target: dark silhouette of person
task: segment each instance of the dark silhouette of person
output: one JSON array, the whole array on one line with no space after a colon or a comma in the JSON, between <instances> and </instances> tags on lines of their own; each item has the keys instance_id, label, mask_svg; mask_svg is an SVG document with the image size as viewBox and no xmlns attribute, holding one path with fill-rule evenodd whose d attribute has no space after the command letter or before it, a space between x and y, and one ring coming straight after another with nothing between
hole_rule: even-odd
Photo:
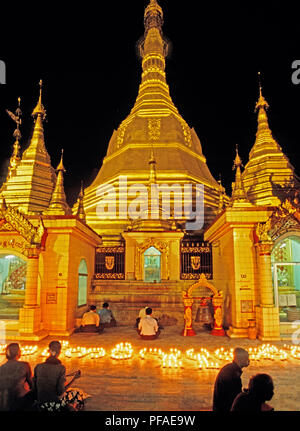
<instances>
[{"instance_id":1,"label":"dark silhouette of person","mask_svg":"<svg viewBox=\"0 0 300 431\"><path fill-rule=\"evenodd\" d=\"M265 402L271 400L274 394L274 386L272 378L267 374L261 373L251 377L249 381L248 389L245 389L242 393L238 394L233 403L231 410L232 411L244 412L249 411L257 412L262 411L272 411L275 409Z\"/></svg>"},{"instance_id":2,"label":"dark silhouette of person","mask_svg":"<svg viewBox=\"0 0 300 431\"><path fill-rule=\"evenodd\" d=\"M241 378L242 372L242 368L247 367L250 363L249 359L249 355L247 351L239 347L234 349L233 358L233 362L226 365L220 370L217 376L214 387L213 400L213 411L218 412L229 412L234 400L239 393L242 392L242 382Z\"/></svg>"},{"instance_id":3,"label":"dark silhouette of person","mask_svg":"<svg viewBox=\"0 0 300 431\"><path fill-rule=\"evenodd\" d=\"M30 406L34 400L29 398L33 386L31 365L27 362L19 360L21 356L21 350L18 343L10 343L6 348L6 352L5 352L7 361L2 365L0 367L0 410L4 411L7 410L21 410L26 409L29 401Z\"/></svg>"}]
</instances>

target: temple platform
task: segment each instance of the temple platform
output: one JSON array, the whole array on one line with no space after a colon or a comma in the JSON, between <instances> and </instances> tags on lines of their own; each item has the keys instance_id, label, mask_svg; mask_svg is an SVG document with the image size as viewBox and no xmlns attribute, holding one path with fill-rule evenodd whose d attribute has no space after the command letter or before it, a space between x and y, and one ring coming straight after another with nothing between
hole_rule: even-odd
<instances>
[{"instance_id":1,"label":"temple platform","mask_svg":"<svg viewBox=\"0 0 300 431\"><path fill-rule=\"evenodd\" d=\"M264 344L258 340L238 339L231 339L227 336L221 337L213 336L195 324L194 328L197 335L190 337L181 336L182 325L166 326L158 339L150 342L141 340L133 326L124 326L106 329L102 335L94 334L78 333L60 339L69 341L70 347L84 346L89 347L103 347L107 353L103 358L95 360L84 358L67 358L62 355L61 360L66 366L68 373L80 368L83 376L74 383L74 387L79 387L91 396L86 402L86 411L206 411L212 408L213 386L218 370L199 370L192 361L184 364L184 368L174 369L162 368L157 360L139 358L139 351L145 347L155 347L167 352L171 348L178 348L184 354L186 350L193 348L198 352L202 346L211 352L220 347L227 349L237 347L252 348ZM251 376L259 372L270 374L274 380L275 388L275 394L270 403L275 409L287 411L300 410L300 398L295 396L294 388L300 387L300 360L288 361L265 361L260 364L252 363L244 371L242 375L243 386L246 387ZM131 342L133 349L132 359L120 361L114 360L109 356L111 351L119 342ZM40 352L56 337L47 337L39 342L22 344L37 344ZM45 359L37 354L30 357L23 358L31 363L32 367ZM273 342L277 346L282 348L285 342ZM0 355L0 362L5 361L4 356Z\"/></svg>"}]
</instances>

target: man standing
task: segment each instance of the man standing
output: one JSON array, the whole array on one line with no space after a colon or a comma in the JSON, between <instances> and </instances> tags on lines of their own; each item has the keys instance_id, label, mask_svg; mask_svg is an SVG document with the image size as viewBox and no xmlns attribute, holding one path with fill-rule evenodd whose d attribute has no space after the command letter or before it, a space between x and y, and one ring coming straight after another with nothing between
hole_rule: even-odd
<instances>
[{"instance_id":1,"label":"man standing","mask_svg":"<svg viewBox=\"0 0 300 431\"><path fill-rule=\"evenodd\" d=\"M214 387L213 402L213 411L218 412L229 412L235 398L242 390L242 382L241 378L242 372L242 368L247 367L250 363L249 359L249 355L247 351L241 348L235 348L233 354L234 358L232 363L225 365L220 371L217 376Z\"/></svg>"},{"instance_id":2,"label":"man standing","mask_svg":"<svg viewBox=\"0 0 300 431\"><path fill-rule=\"evenodd\" d=\"M146 312L146 316L141 318L141 319L138 325L138 332L142 339L147 340L151 340L155 339L159 336L160 332L158 325L157 320L152 317L152 309L149 307L147 307Z\"/></svg>"}]
</instances>

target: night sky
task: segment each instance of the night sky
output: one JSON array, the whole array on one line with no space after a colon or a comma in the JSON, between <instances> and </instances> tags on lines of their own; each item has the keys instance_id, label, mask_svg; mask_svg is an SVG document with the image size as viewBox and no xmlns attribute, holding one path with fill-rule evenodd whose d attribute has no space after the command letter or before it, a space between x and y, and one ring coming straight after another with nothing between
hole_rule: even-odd
<instances>
[{"instance_id":1,"label":"night sky","mask_svg":"<svg viewBox=\"0 0 300 431\"><path fill-rule=\"evenodd\" d=\"M77 198L82 179L85 187L91 183L100 168L112 133L129 113L136 98L141 77L141 65L136 53L136 43L144 32L143 17L148 0L119 1L103 2L51 2L36 3L34 7L27 3L24 11L16 6L1 17L0 38L0 59L6 62L7 84L0 86L0 174L3 180L6 176L8 160L12 152L14 124L4 109L16 110L18 96L22 98L23 123L21 127L23 151L28 146L33 126L31 113L37 102L39 89L38 82L43 79L43 102L47 112L47 120L44 124L46 145L54 168L59 163L61 148L64 148L65 186L68 201L71 206ZM257 123L254 109L258 96L258 70L262 73L263 94L270 106L268 117L273 135L300 175L300 86L292 83L292 62L300 58L300 30L298 12L286 1L207 2L192 0L159 0L164 12L164 34L172 43L172 50L166 66L167 78L172 98L179 111L190 127L194 127L200 139L209 169L217 180L220 173L227 192L231 194L231 182L235 180L232 168L237 143L244 165L248 160L249 152L254 143Z\"/></svg>"}]
</instances>

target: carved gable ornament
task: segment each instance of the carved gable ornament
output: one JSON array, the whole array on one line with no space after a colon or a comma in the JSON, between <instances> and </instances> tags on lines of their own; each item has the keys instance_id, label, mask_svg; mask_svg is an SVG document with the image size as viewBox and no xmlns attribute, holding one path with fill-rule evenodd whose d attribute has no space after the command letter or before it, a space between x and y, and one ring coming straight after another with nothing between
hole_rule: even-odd
<instances>
[{"instance_id":1,"label":"carved gable ornament","mask_svg":"<svg viewBox=\"0 0 300 431\"><path fill-rule=\"evenodd\" d=\"M6 205L4 198L2 196L2 202L0 208L0 231L15 231L19 233L30 245L40 247L44 246L47 233L42 220L40 217L39 225L36 227L16 208Z\"/></svg>"},{"instance_id":2,"label":"carved gable ornament","mask_svg":"<svg viewBox=\"0 0 300 431\"><path fill-rule=\"evenodd\" d=\"M262 223L258 223L255 232L257 240L261 242L271 241L275 241L277 238L290 231L300 231L300 203L298 199L298 192L297 190L292 198L288 198L280 205L279 205L266 222Z\"/></svg>"}]
</instances>

